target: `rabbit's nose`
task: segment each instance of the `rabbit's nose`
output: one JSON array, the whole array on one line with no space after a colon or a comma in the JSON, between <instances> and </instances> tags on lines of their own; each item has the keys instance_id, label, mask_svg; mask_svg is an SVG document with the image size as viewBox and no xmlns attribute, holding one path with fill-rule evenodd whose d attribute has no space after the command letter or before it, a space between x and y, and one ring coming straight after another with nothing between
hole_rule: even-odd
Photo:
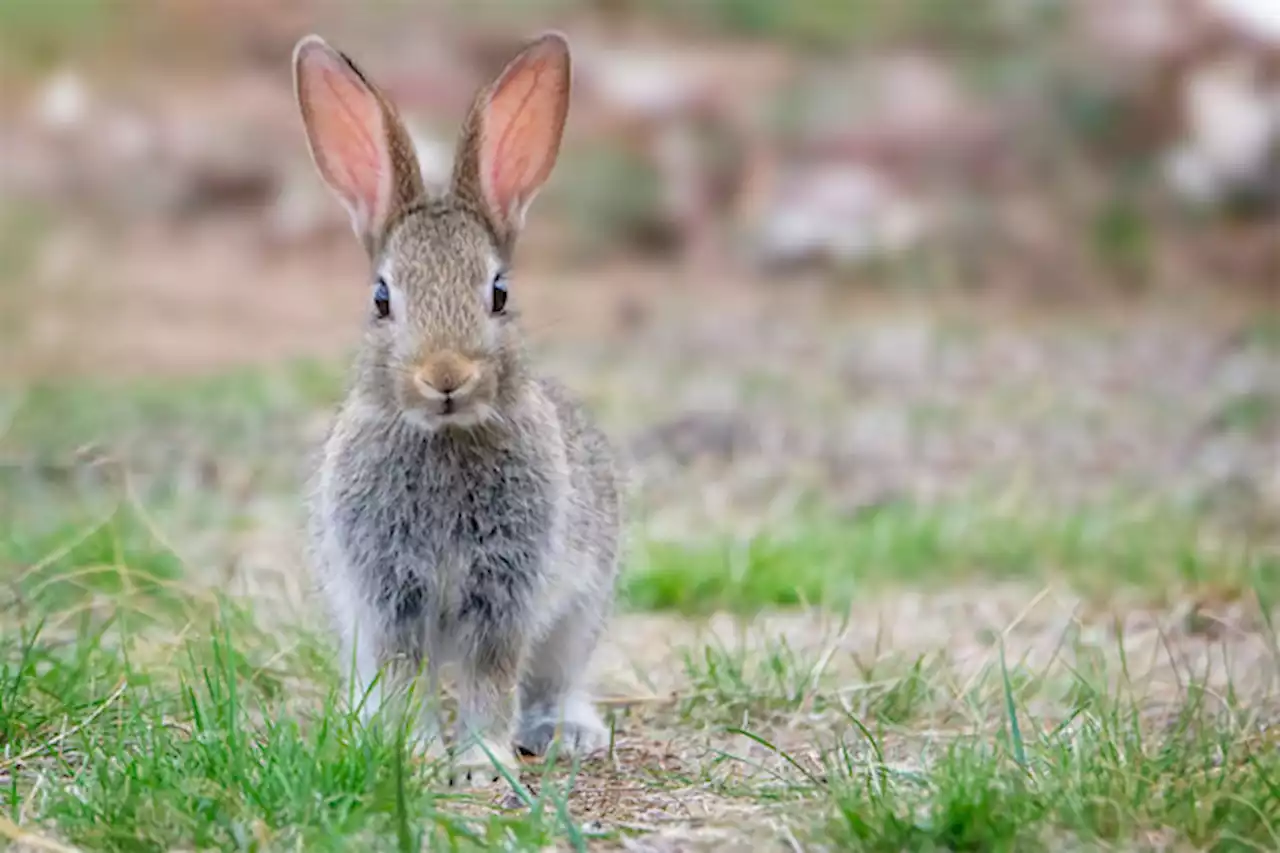
<instances>
[{"instance_id":1,"label":"rabbit's nose","mask_svg":"<svg viewBox=\"0 0 1280 853\"><path fill-rule=\"evenodd\" d=\"M457 356L445 355L431 359L421 366L414 374L414 381L420 392L426 397L434 399L464 396L475 383L479 371L474 364Z\"/></svg>"}]
</instances>

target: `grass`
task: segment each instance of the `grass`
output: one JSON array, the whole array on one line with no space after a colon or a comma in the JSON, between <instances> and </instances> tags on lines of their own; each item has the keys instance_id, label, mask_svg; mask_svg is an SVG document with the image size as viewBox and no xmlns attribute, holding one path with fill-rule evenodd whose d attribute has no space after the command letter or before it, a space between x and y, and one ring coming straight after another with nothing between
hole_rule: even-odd
<instances>
[{"instance_id":1,"label":"grass","mask_svg":"<svg viewBox=\"0 0 1280 853\"><path fill-rule=\"evenodd\" d=\"M1135 686L1143 681L1121 647L1096 668L1071 666L1080 654L1062 654L1037 673L1001 655L967 680L939 653L913 659L891 655L870 666L833 644L801 647L768 635L757 649L711 642L688 651L678 701L620 725L619 744L673 727L703 746L683 747L688 771L666 776L653 764L527 767L517 783L523 805L513 807L445 787L437 767L408 754L394 730L364 728L346 713L347 700L327 641L302 629L266 634L236 602L207 596L190 599L179 617L160 616L147 624L86 612L56 621L34 606L0 638L0 817L0 832L109 851L341 849L579 849L616 839L620 826L581 817L610 785L638 786L669 809L689 797L715 797L716 808L751 807L762 833L779 822L818 846L859 850L1032 850L1176 843L1190 849L1273 850L1280 830L1280 742L1257 687L1185 677L1186 687L1172 703L1143 696ZM729 785L726 767L747 766Z\"/></svg>"},{"instance_id":2,"label":"grass","mask_svg":"<svg viewBox=\"0 0 1280 853\"><path fill-rule=\"evenodd\" d=\"M1227 401L1216 415L1214 421L1219 428L1254 434L1261 434L1268 430L1273 430L1280 426L1280 394L1269 394L1260 391L1242 393Z\"/></svg>"},{"instance_id":3,"label":"grass","mask_svg":"<svg viewBox=\"0 0 1280 853\"><path fill-rule=\"evenodd\" d=\"M4 815L16 824L45 823L70 843L92 850L165 850L184 845L204 849L349 849L358 842L370 849L482 849L496 844L531 849L581 829L565 825L555 800L563 795L553 783L527 808L511 814L441 788L434 767L406 753L401 740L376 728L363 729L342 711L333 675L311 672L293 654L222 620L163 650L172 657L167 666L139 664L137 657L147 653L119 631L82 625L72 637L52 638L33 632L5 637L0 675L0 735L3 739ZM309 676L330 687L317 701L291 704L276 678L295 680Z\"/></svg>"},{"instance_id":4,"label":"grass","mask_svg":"<svg viewBox=\"0 0 1280 853\"><path fill-rule=\"evenodd\" d=\"M676 542L646 541L640 530L620 585L620 602L629 610L671 610L693 615L724 611L749 614L777 607L818 606L839 610L858 600L896 588L941 582L1021 581L1039 584L1063 580L1098 601L1128 590L1160 605L1194 595L1232 599L1254 591L1271 601L1280 597L1280 557L1239 541L1215 542L1191 515L1098 507L1060 515L1008 512L976 503L964 505L901 505L844 521L825 517L798 522L789 532L770 532L746 539L728 537ZM183 496L177 487L154 487L146 500L102 486L41 486L0 498L0 571L17 579L17 591L50 606L68 606L82 596L108 595L130 587L148 593L153 607L164 604L169 586L183 574L182 560L167 542L197 542L187 531L194 525L217 524L232 532L238 524L251 522L252 509L220 508L210 495ZM235 554L219 553L208 560L234 561ZM212 541L206 553L226 552ZM66 495L86 495L79 503ZM202 540L217 540L205 530Z\"/></svg>"},{"instance_id":5,"label":"grass","mask_svg":"<svg viewBox=\"0 0 1280 853\"><path fill-rule=\"evenodd\" d=\"M708 718L746 726L753 719L785 716L798 710L817 692L823 673L822 660L794 651L785 640L769 640L762 654L752 654L744 647L732 648L720 643L709 643L698 650L685 650L684 667L689 689L681 704L681 712L688 717Z\"/></svg>"},{"instance_id":6,"label":"grass","mask_svg":"<svg viewBox=\"0 0 1280 853\"><path fill-rule=\"evenodd\" d=\"M799 47L832 48L889 43L913 40L956 48L974 48L1008 36L1013 26L1031 23L1018 20L998 3L985 0L961 6L947 0L908 0L891 4L854 0L804 0L783 4L762 0L702 0L682 4L664 0L656 0L644 5L659 15L707 31L747 37L776 39ZM1041 4L1046 8L1027 11L1023 17L1050 12L1052 4Z\"/></svg>"},{"instance_id":7,"label":"grass","mask_svg":"<svg viewBox=\"0 0 1280 853\"><path fill-rule=\"evenodd\" d=\"M38 0L10 0L0 6L0 71L41 70L82 52L102 39L105 30L114 25L116 12L109 0L60 0L54 4Z\"/></svg>"},{"instance_id":8,"label":"grass","mask_svg":"<svg viewBox=\"0 0 1280 853\"><path fill-rule=\"evenodd\" d=\"M708 612L724 609L747 613L768 606L819 604L842 607L871 591L894 585L989 579L1041 581L1062 576L1087 593L1106 594L1124 586L1159 591L1172 598L1190 589L1212 588L1232 595L1261 585L1272 597L1280 588L1280 565L1275 556L1240 545L1214 544L1196 520L1173 511L1109 507L1084 508L1073 513L1039 513L1026 509L1010 511L982 503L925 506L903 503L844 521L825 519L802 522L789 532L773 531L745 540L711 540L701 544L648 542L624 582L624 598L635 608Z\"/></svg>"},{"instance_id":9,"label":"grass","mask_svg":"<svg viewBox=\"0 0 1280 853\"><path fill-rule=\"evenodd\" d=\"M1243 337L1246 343L1267 352L1280 350L1280 317L1274 316L1264 316L1255 319L1246 326Z\"/></svg>"},{"instance_id":10,"label":"grass","mask_svg":"<svg viewBox=\"0 0 1280 853\"><path fill-rule=\"evenodd\" d=\"M784 724L798 715L816 718L835 712L852 714L869 725L891 728L954 716L942 685L951 674L942 655L919 655L907 660L896 657L866 662L833 644L821 649L796 649L785 638L765 636L760 644L741 642L732 647L712 637L699 647L682 651L686 688L677 707L683 719L693 725L750 729L757 726Z\"/></svg>"},{"instance_id":11,"label":"grass","mask_svg":"<svg viewBox=\"0 0 1280 853\"><path fill-rule=\"evenodd\" d=\"M342 389L343 372L329 362L300 359L270 370L246 368L197 377L95 382L45 382L8 390L0 400L0 448L12 448L26 457L55 462L88 443L128 450L149 459L163 452L200 446L211 452L232 453L250 450L267 459L277 448L266 443L291 439L296 445L298 424L317 409L335 403Z\"/></svg>"},{"instance_id":12,"label":"grass","mask_svg":"<svg viewBox=\"0 0 1280 853\"><path fill-rule=\"evenodd\" d=\"M155 614L180 607L180 597L174 589L182 574L181 558L153 539L142 518L123 505L106 517L81 528L55 528L50 532L32 536L22 529L14 527L0 532L0 564L24 567L14 579L14 591L24 600L51 612L74 607L86 597L126 595L145 604L145 611Z\"/></svg>"},{"instance_id":13,"label":"grass","mask_svg":"<svg viewBox=\"0 0 1280 853\"><path fill-rule=\"evenodd\" d=\"M1274 735L1211 712L1195 690L1185 706L1172 711L1163 732L1144 724L1142 709L1114 702L1101 709L1074 714L1069 722L1010 745L975 737L956 738L925 755L922 771L907 771L865 760L881 748L873 741L862 750L843 745L828 755L826 793L832 813L821 833L843 848L870 850L1018 850L1179 841L1193 849L1236 850L1274 849L1280 841L1280 756Z\"/></svg>"},{"instance_id":14,"label":"grass","mask_svg":"<svg viewBox=\"0 0 1280 853\"><path fill-rule=\"evenodd\" d=\"M289 849L506 849L595 846L619 828L580 816L611 785L639 786L668 807L697 791L713 791L719 807L749 807L766 826L778 818L817 843L841 849L1052 849L1060 841L1123 846L1156 836L1184 841L1195 849L1270 849L1279 816L1267 812L1279 779L1273 731L1263 728L1265 704L1236 703L1230 689L1190 686L1183 707L1159 711L1125 700L1114 679L1124 655L1090 666L1087 650L1074 647L1052 673L992 663L977 677L963 678L944 650L918 656L849 650L835 642L801 646L767 633L758 644L709 641L687 649L677 701L620 725L620 743L666 728L703 745L684 748L690 770L673 776L643 763L623 767L621 784L598 768L526 770L521 783L531 805L513 810L445 788L435 767L406 756L395 738L351 719L328 640L300 629L265 633L242 607L198 591L193 571L157 538L144 513L123 505L93 525L27 537L20 528L5 531L6 563L27 566L9 579L17 595L2 611L8 629L0 638L0 799L1 831L58 839L84 850ZM713 746L727 736L767 745L787 736L827 747L730 786L720 776L734 752ZM768 563L778 590L821 550L774 550ZM633 609L645 578L643 567L628 579ZM926 579L946 570L903 559Z\"/></svg>"},{"instance_id":15,"label":"grass","mask_svg":"<svg viewBox=\"0 0 1280 853\"><path fill-rule=\"evenodd\" d=\"M739 743L724 755L757 771L757 781L781 807L782 819L824 849L953 851L972 850L1138 849L1270 850L1280 841L1280 744L1264 707L1236 704L1226 692L1190 678L1181 701L1159 705L1123 686L1101 693L1091 679L1076 672L1077 688L1064 693L1075 700L1056 703L1052 717L1033 714L1023 702L1032 690L1018 689L1002 664L990 668L974 687L983 701L944 696L932 678L929 699L915 705L908 726L889 726L839 700L845 691L825 688L826 718L812 706L786 726L729 726ZM809 728L803 745L786 750L773 741L791 735L802 718ZM754 795L741 781L727 789L737 796ZM1028 683L1053 681L1044 671ZM953 722L973 713L968 723ZM769 767L759 753L774 759Z\"/></svg>"}]
</instances>

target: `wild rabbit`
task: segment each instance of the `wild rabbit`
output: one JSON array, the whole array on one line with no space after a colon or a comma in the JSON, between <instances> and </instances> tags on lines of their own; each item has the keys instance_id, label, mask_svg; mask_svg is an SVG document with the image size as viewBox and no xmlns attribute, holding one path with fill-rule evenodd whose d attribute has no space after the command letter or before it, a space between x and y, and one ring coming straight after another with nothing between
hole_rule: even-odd
<instances>
[{"instance_id":1,"label":"wild rabbit","mask_svg":"<svg viewBox=\"0 0 1280 853\"><path fill-rule=\"evenodd\" d=\"M559 385L534 373L526 358L510 298L511 254L527 208L555 165L567 112L571 82L569 44L554 31L531 41L476 98L462 129L449 191L436 198L426 193L408 134L391 103L349 59L315 35L301 39L294 52L295 89L311 153L322 179L341 200L370 259L369 309L349 391L329 435L311 494L309 531L317 574L344 642L366 719L412 684L435 696L442 664L458 670L458 726L452 740L453 780L480 785L500 778L495 762L514 766L513 746L541 756L558 734L565 754L582 754L602 746L607 734L584 688L584 673L612 605L618 561L620 522L618 478L612 449L577 402ZM436 714L424 710L418 732L425 738L436 737Z\"/></svg>"}]
</instances>

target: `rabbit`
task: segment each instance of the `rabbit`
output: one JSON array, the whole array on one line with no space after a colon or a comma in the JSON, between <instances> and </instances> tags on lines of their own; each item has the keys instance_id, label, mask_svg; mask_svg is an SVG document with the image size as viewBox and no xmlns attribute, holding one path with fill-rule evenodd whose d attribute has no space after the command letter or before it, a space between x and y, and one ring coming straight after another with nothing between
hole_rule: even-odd
<instances>
[{"instance_id":1,"label":"rabbit","mask_svg":"<svg viewBox=\"0 0 1280 853\"><path fill-rule=\"evenodd\" d=\"M555 166L567 113L571 82L570 51L565 36L551 30L526 44L494 81L479 91L463 124L448 189L432 196L426 192L409 134L392 104L349 58L313 34L298 41L293 58L295 91L312 159L324 183L341 200L369 260L367 318L346 394L327 436L308 502L310 550L315 571L352 667L352 693L363 697L360 713L367 722L393 698L418 690L437 695L442 665L456 668L458 713L448 750L452 783L487 786L516 765L515 751L542 756L558 737L562 755L583 756L604 746L608 735L583 681L614 602L621 534L620 471L609 441L567 389L532 370L518 329L511 272L512 255L527 209ZM421 739L438 744L439 713L422 709L412 721Z\"/></svg>"}]
</instances>

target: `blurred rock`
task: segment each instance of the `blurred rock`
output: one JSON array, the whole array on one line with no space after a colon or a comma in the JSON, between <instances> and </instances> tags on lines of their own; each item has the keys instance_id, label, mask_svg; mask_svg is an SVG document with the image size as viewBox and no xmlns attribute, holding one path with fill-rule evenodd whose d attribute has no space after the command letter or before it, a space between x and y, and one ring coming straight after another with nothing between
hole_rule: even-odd
<instances>
[{"instance_id":1,"label":"blurred rock","mask_svg":"<svg viewBox=\"0 0 1280 853\"><path fill-rule=\"evenodd\" d=\"M1207 7L1225 23L1233 27L1242 34L1264 42L1280 45L1280 5L1272 0L1205 0Z\"/></svg>"},{"instance_id":2,"label":"blurred rock","mask_svg":"<svg viewBox=\"0 0 1280 853\"><path fill-rule=\"evenodd\" d=\"M1181 0L1130 0L1118 4L1110 0L1082 0L1075 7L1081 42L1120 68L1140 68L1184 49L1194 35L1187 15L1198 13Z\"/></svg>"},{"instance_id":3,"label":"blurred rock","mask_svg":"<svg viewBox=\"0 0 1280 853\"><path fill-rule=\"evenodd\" d=\"M7 158L0 170L0 185L14 194L70 204L84 213L97 213L110 220L149 219L175 221L227 209L241 211L262 207L278 187L280 136L294 133L289 92L278 92L269 82L253 78L221 83L211 91L195 86L165 88L157 82L111 96L98 93L72 71L56 73L36 94L28 121L5 129Z\"/></svg>"},{"instance_id":4,"label":"blurred rock","mask_svg":"<svg viewBox=\"0 0 1280 853\"><path fill-rule=\"evenodd\" d=\"M724 228L733 220L735 205L752 180L749 172L766 142L761 112L792 70L783 52L772 49L721 49L705 45L687 47L636 42L619 44L597 38L575 42L577 100L570 131L577 139L598 140L630 152L652 166L660 186L658 196L664 233L679 235L679 250L690 262L712 264L723 261L729 249Z\"/></svg>"},{"instance_id":5,"label":"blurred rock","mask_svg":"<svg viewBox=\"0 0 1280 853\"><path fill-rule=\"evenodd\" d=\"M55 132L67 132L82 125L88 115L90 98L87 86L82 76L74 70L67 68L54 73L37 92L33 107L33 112L40 126Z\"/></svg>"},{"instance_id":6,"label":"blurred rock","mask_svg":"<svg viewBox=\"0 0 1280 853\"><path fill-rule=\"evenodd\" d=\"M937 191L962 179L971 189L993 173L989 165L1002 155L1001 133L994 113L965 92L953 73L934 59L915 52L900 52L836 65L805 81L797 126L757 165L744 215L744 230L756 261L768 267L801 263L848 265L899 255L924 243L939 226Z\"/></svg>"},{"instance_id":7,"label":"blurred rock","mask_svg":"<svg viewBox=\"0 0 1280 853\"><path fill-rule=\"evenodd\" d=\"M1280 104L1280 78L1271 86L1263 81L1256 66L1244 57L1236 57L1200 64L1190 70L1182 84L1183 136L1166 156L1164 166L1168 181L1180 196L1199 206L1218 206L1235 199L1264 205L1280 199Z\"/></svg>"},{"instance_id":8,"label":"blurred rock","mask_svg":"<svg viewBox=\"0 0 1280 853\"><path fill-rule=\"evenodd\" d=\"M281 187L267 211L265 240L272 248L301 244L321 236L335 233L348 227L348 221L337 199L326 189L309 157L297 157L286 168Z\"/></svg>"},{"instance_id":9,"label":"blurred rock","mask_svg":"<svg viewBox=\"0 0 1280 853\"><path fill-rule=\"evenodd\" d=\"M969 171L1001 153L1003 128L996 106L985 102L964 87L954 70L935 57L916 51L902 51L862 58L852 63L835 65L805 83L807 108L803 110L790 148L797 157L856 159L904 174L946 179L948 171Z\"/></svg>"},{"instance_id":10,"label":"blurred rock","mask_svg":"<svg viewBox=\"0 0 1280 853\"><path fill-rule=\"evenodd\" d=\"M792 168L792 173L781 179L775 195L768 200L763 219L751 242L758 261L767 267L817 261L845 266L879 257L898 255L919 244L926 235L929 223L927 210L901 193L885 176L868 167L852 164L803 164Z\"/></svg>"},{"instance_id":11,"label":"blurred rock","mask_svg":"<svg viewBox=\"0 0 1280 853\"><path fill-rule=\"evenodd\" d=\"M1085 48L1122 102L1138 143L1160 159L1165 180L1175 195L1196 207L1272 211L1280 200L1280 6L1272 0L1137 0L1122 4L1094 0L1079 5L1084 21Z\"/></svg>"}]
</instances>

